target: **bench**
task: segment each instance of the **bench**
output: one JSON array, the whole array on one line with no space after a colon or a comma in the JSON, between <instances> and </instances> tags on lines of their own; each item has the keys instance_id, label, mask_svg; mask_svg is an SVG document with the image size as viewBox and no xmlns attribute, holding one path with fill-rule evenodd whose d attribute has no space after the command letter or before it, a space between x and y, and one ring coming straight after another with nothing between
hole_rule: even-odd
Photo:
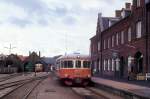
<instances>
[{"instance_id":1,"label":"bench","mask_svg":"<svg viewBox=\"0 0 150 99\"><path fill-rule=\"evenodd\" d=\"M146 79L147 81L149 77L150 79L150 73L146 73Z\"/></svg>"}]
</instances>

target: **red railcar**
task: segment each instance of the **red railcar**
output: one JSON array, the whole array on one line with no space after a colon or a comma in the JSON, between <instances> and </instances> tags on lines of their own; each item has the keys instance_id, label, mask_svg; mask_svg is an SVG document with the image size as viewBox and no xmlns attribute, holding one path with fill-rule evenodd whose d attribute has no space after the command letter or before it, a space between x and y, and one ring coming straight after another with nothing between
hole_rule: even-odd
<instances>
[{"instance_id":1,"label":"red railcar","mask_svg":"<svg viewBox=\"0 0 150 99\"><path fill-rule=\"evenodd\" d=\"M90 82L91 76L90 60L89 56L85 55L75 54L71 55L69 55L61 56L61 57L57 59L57 72L59 79L65 83L66 85L70 85L79 84L86 85Z\"/></svg>"}]
</instances>

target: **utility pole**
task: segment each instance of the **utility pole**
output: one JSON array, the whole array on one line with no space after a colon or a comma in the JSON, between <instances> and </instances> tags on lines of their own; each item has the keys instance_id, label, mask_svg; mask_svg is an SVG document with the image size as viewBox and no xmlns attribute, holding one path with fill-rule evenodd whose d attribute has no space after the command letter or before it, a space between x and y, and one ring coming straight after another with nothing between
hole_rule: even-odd
<instances>
[{"instance_id":1,"label":"utility pole","mask_svg":"<svg viewBox=\"0 0 150 99\"><path fill-rule=\"evenodd\" d=\"M65 55L67 55L68 48L66 47L68 47L67 44L67 38L68 36L66 32L65 35L65 48L66 52L65 50Z\"/></svg>"},{"instance_id":2,"label":"utility pole","mask_svg":"<svg viewBox=\"0 0 150 99\"><path fill-rule=\"evenodd\" d=\"M9 47L3 47L9 50L9 56L11 53L12 49L16 48L17 47L12 47L11 43Z\"/></svg>"}]
</instances>

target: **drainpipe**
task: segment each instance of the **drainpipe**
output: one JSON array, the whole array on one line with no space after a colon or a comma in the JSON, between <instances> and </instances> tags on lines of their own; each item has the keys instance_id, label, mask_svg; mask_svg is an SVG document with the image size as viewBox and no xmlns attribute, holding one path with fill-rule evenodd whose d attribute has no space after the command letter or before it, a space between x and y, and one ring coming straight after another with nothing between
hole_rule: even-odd
<instances>
[{"instance_id":1,"label":"drainpipe","mask_svg":"<svg viewBox=\"0 0 150 99\"><path fill-rule=\"evenodd\" d=\"M147 5L146 3L145 12L145 16L146 20L145 18L146 31L145 30L146 34L146 72L149 72L148 61L148 54L149 56L148 51L148 35L149 37L148 32L148 16L147 9Z\"/></svg>"}]
</instances>

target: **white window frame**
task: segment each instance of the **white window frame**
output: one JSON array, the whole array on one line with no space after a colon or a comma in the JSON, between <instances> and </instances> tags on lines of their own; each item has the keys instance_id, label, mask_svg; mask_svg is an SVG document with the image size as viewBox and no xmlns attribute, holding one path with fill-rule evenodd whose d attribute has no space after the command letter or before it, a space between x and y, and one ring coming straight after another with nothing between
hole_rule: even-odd
<instances>
[{"instance_id":1,"label":"white window frame","mask_svg":"<svg viewBox=\"0 0 150 99\"><path fill-rule=\"evenodd\" d=\"M115 69L116 71L120 71L120 59L118 58L114 61L116 61L116 65Z\"/></svg>"},{"instance_id":2,"label":"white window frame","mask_svg":"<svg viewBox=\"0 0 150 99\"><path fill-rule=\"evenodd\" d=\"M108 38L108 48L110 48L110 38Z\"/></svg>"},{"instance_id":3,"label":"white window frame","mask_svg":"<svg viewBox=\"0 0 150 99\"><path fill-rule=\"evenodd\" d=\"M131 29L131 27L129 27L128 30L128 41L130 42L132 38Z\"/></svg>"},{"instance_id":4,"label":"white window frame","mask_svg":"<svg viewBox=\"0 0 150 99\"><path fill-rule=\"evenodd\" d=\"M137 0L137 7L140 7L141 5L141 0Z\"/></svg>"},{"instance_id":5,"label":"white window frame","mask_svg":"<svg viewBox=\"0 0 150 99\"><path fill-rule=\"evenodd\" d=\"M121 34L121 44L124 44L124 31L122 31Z\"/></svg>"},{"instance_id":6,"label":"white window frame","mask_svg":"<svg viewBox=\"0 0 150 99\"><path fill-rule=\"evenodd\" d=\"M99 40L98 43L98 51L100 51L101 46L100 48L101 45Z\"/></svg>"},{"instance_id":7,"label":"white window frame","mask_svg":"<svg viewBox=\"0 0 150 99\"><path fill-rule=\"evenodd\" d=\"M104 49L106 49L106 41L104 39Z\"/></svg>"},{"instance_id":8,"label":"white window frame","mask_svg":"<svg viewBox=\"0 0 150 99\"><path fill-rule=\"evenodd\" d=\"M139 20L136 24L136 38L141 38L142 34L142 22L140 21Z\"/></svg>"},{"instance_id":9,"label":"white window frame","mask_svg":"<svg viewBox=\"0 0 150 99\"><path fill-rule=\"evenodd\" d=\"M94 71L97 72L97 63L98 62L94 61Z\"/></svg>"},{"instance_id":10,"label":"white window frame","mask_svg":"<svg viewBox=\"0 0 150 99\"><path fill-rule=\"evenodd\" d=\"M112 37L112 47L114 47L114 34Z\"/></svg>"},{"instance_id":11,"label":"white window frame","mask_svg":"<svg viewBox=\"0 0 150 99\"><path fill-rule=\"evenodd\" d=\"M125 18L125 11L124 9L121 13L122 18Z\"/></svg>"},{"instance_id":12,"label":"white window frame","mask_svg":"<svg viewBox=\"0 0 150 99\"><path fill-rule=\"evenodd\" d=\"M116 36L116 45L119 45L119 33L117 33Z\"/></svg>"},{"instance_id":13,"label":"white window frame","mask_svg":"<svg viewBox=\"0 0 150 99\"><path fill-rule=\"evenodd\" d=\"M106 69L106 60L104 60L104 72Z\"/></svg>"},{"instance_id":14,"label":"white window frame","mask_svg":"<svg viewBox=\"0 0 150 99\"><path fill-rule=\"evenodd\" d=\"M101 61L99 59L99 72L101 69Z\"/></svg>"},{"instance_id":15,"label":"white window frame","mask_svg":"<svg viewBox=\"0 0 150 99\"><path fill-rule=\"evenodd\" d=\"M112 71L114 71L115 60L113 58L112 61Z\"/></svg>"},{"instance_id":16,"label":"white window frame","mask_svg":"<svg viewBox=\"0 0 150 99\"><path fill-rule=\"evenodd\" d=\"M110 70L110 61L109 58L107 64L108 62L107 66L109 72Z\"/></svg>"}]
</instances>

